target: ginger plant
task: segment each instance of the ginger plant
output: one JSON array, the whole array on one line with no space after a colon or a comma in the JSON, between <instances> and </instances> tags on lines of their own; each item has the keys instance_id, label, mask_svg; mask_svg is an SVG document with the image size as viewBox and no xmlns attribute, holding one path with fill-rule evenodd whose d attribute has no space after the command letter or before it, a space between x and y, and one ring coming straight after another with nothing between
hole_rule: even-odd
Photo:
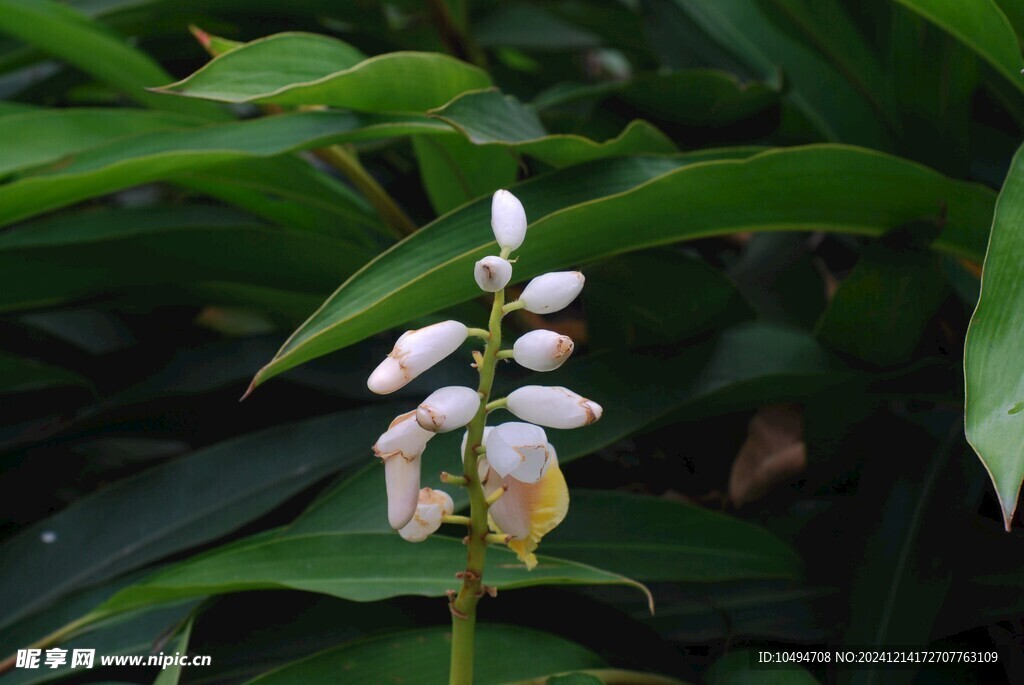
<instances>
[{"instance_id":1,"label":"ginger plant","mask_svg":"<svg viewBox=\"0 0 1024 685\"><path fill-rule=\"evenodd\" d=\"M538 564L534 553L543 537L563 521L569 505L568 488L558 464L557 455L542 426L564 429L585 426L601 418L601 406L563 387L531 385L519 388L503 398L490 399L496 371L501 360L512 360L529 369L545 373L561 366L574 350L573 340L550 330L534 330L519 337L510 349L502 349L502 319L519 308L542 315L566 308L581 292L585 278L580 272L552 272L533 278L515 302L505 304L505 286L511 281L513 266L510 256L526 239L527 221L522 203L508 191L498 190L492 198L491 224L500 252L476 262L473 276L482 291L494 293L488 328L470 328L454 319L404 333L384 361L369 375L368 388L378 394L392 393L455 351L471 336L483 340L485 349L473 351L474 366L479 374L478 389L450 385L436 390L414 410L397 416L372 448L384 463L390 525L405 539L417 543L437 531L444 522L468 528L466 568L456 574L463 581L460 590L448 592L452 620L451 685L469 685L472 681L476 608L481 596L495 591L484 584L485 555L489 544L506 545L530 570ZM429 440L436 434L466 428L462 445L463 475L440 474L442 482L466 488L469 500L469 516L455 515L453 498L443 491L420 487L422 456ZM524 421L487 426L488 415L503 408Z\"/></svg>"}]
</instances>

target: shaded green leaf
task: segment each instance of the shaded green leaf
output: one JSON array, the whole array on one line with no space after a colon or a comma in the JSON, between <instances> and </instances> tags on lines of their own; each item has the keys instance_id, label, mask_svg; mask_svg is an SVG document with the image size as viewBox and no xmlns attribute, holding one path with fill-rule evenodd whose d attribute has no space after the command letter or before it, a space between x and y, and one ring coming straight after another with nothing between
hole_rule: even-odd
<instances>
[{"instance_id":1,"label":"shaded green leaf","mask_svg":"<svg viewBox=\"0 0 1024 685\"><path fill-rule=\"evenodd\" d=\"M879 147L886 147L887 134L869 100L822 54L799 38L799 34L778 23L758 0L675 0L676 4L715 41L735 54L762 79L778 80L777 70L781 69L785 85L784 94L813 124L826 140L848 142ZM842 15L838 4L833 10ZM842 31L849 39L853 34Z\"/></svg>"},{"instance_id":2,"label":"shaded green leaf","mask_svg":"<svg viewBox=\"0 0 1024 685\"><path fill-rule=\"evenodd\" d=\"M618 492L573 490L567 519L543 540L542 551L555 556L600 566L641 580L688 582L724 581L742 578L798 578L801 574L801 560L788 545L765 530L743 521L690 504Z\"/></svg>"},{"instance_id":3,"label":"shaded green leaf","mask_svg":"<svg viewBox=\"0 0 1024 685\"><path fill-rule=\"evenodd\" d=\"M450 655L450 630L441 627L388 634L346 644L289 664L249 681L254 685L289 685L336 680L338 673L344 673L346 685L375 685L385 682L400 682L407 685L433 685L447 680ZM557 636L506 625L481 624L476 629L477 652L487 657L476 661L473 682L482 685L497 685L513 679L529 678L570 669L599 668L605 665L600 657L586 649Z\"/></svg>"},{"instance_id":4,"label":"shaded green leaf","mask_svg":"<svg viewBox=\"0 0 1024 685\"><path fill-rule=\"evenodd\" d=\"M92 387L87 379L72 371L21 357L11 354L0 352L0 393L7 394L63 387Z\"/></svg>"},{"instance_id":5,"label":"shaded green leaf","mask_svg":"<svg viewBox=\"0 0 1024 685\"><path fill-rule=\"evenodd\" d=\"M464 94L442 108L432 111L431 115L452 125L476 145L497 145L513 147L519 153L529 155L555 167L560 167L606 157L633 154L673 153L678 149L667 137L648 123L639 120L631 122L619 136L604 142L597 142L576 134L548 134L534 109L511 97L492 90Z\"/></svg>"},{"instance_id":6,"label":"shaded green leaf","mask_svg":"<svg viewBox=\"0 0 1024 685\"><path fill-rule=\"evenodd\" d=\"M983 271L981 294L967 333L964 352L966 432L968 440L979 456L992 478L1002 508L1006 529L1010 527L1024 477L1024 412L1024 374L1016 372L1021 337L1024 333L1024 310L1018 305L1023 295L1020 256L1024 243L1019 227L1024 220L1024 146L1017 153L998 200Z\"/></svg>"},{"instance_id":7,"label":"shaded green leaf","mask_svg":"<svg viewBox=\"0 0 1024 685\"><path fill-rule=\"evenodd\" d=\"M109 84L136 101L154 108L199 115L215 119L228 119L231 115L209 104L177 101L148 92L146 88L166 83L169 77L160 66L149 57L126 44L123 39L69 6L48 0L0 0L0 32L10 34L55 56Z\"/></svg>"},{"instance_id":8,"label":"shaded green leaf","mask_svg":"<svg viewBox=\"0 0 1024 685\"><path fill-rule=\"evenodd\" d=\"M58 513L24 529L0 546L0 604L3 608L2 626L43 608L83 584L99 582L170 554L214 539L263 514L332 471L367 458L367 447L396 413L391 407L379 406L267 429L202 449L186 456L120 481L76 501ZM45 531L54 534L55 542L45 543L41 537Z\"/></svg>"},{"instance_id":9,"label":"shaded green leaf","mask_svg":"<svg viewBox=\"0 0 1024 685\"><path fill-rule=\"evenodd\" d=\"M316 295L328 292L342 275L354 272L372 253L349 242L314 233L286 230L260 224L234 211L211 207L180 206L172 208L113 210L74 214L24 225L0 235L0 268L10 280L0 295L0 312L45 307L144 285L179 293L178 298L187 300L190 286L210 282L228 282Z\"/></svg>"},{"instance_id":10,"label":"shaded green leaf","mask_svg":"<svg viewBox=\"0 0 1024 685\"><path fill-rule=\"evenodd\" d=\"M421 179L436 213L440 215L480 197L491 194L496 190L513 184L517 178L519 162L507 148L477 146L457 134L450 135L415 136L411 139L419 166Z\"/></svg>"},{"instance_id":11,"label":"shaded green leaf","mask_svg":"<svg viewBox=\"0 0 1024 685\"><path fill-rule=\"evenodd\" d=\"M362 115L344 112L304 112L177 131L162 131L141 135L82 153L60 169L0 186L0 225L92 197L144 183L171 178L183 173L209 169L219 164L271 157L298 150L320 147L330 143L383 138L418 133L449 130L446 125L423 118Z\"/></svg>"},{"instance_id":12,"label":"shaded green leaf","mask_svg":"<svg viewBox=\"0 0 1024 685\"><path fill-rule=\"evenodd\" d=\"M1019 89L1024 91L1024 77L1021 73L1024 68L1024 58L1021 54L1020 45L1012 25L994 0L978 0L972 3L964 3L957 0L895 0L942 28L973 49Z\"/></svg>"},{"instance_id":13,"label":"shaded green leaf","mask_svg":"<svg viewBox=\"0 0 1024 685\"><path fill-rule=\"evenodd\" d=\"M452 584L452 570L464 567L465 550L460 540L435 536L413 546L393 532L387 533L317 533L268 539L263 537L249 544L239 543L173 565L140 584L122 590L83 619L88 622L140 608L201 596L261 589L289 589L317 592L355 601L372 601L403 595L444 596ZM488 583L503 591L547 584L626 585L635 587L651 597L644 586L623 576L578 563L549 557L539 557L539 565L529 572L510 550L495 547L488 552L485 574Z\"/></svg>"},{"instance_id":14,"label":"shaded green leaf","mask_svg":"<svg viewBox=\"0 0 1024 685\"><path fill-rule=\"evenodd\" d=\"M992 193L980 186L952 181L919 165L878 153L852 148L823 145L767 151L742 159L697 162L693 156L662 160L658 166L641 159L586 168L576 166L563 173L534 179L515 188L533 222L516 264L515 281L554 269L628 251L681 240L742 231L816 230L875 235L909 221L933 218L947 210L946 226L934 244L937 249L973 259L980 255L993 205ZM489 202L476 202L431 224L377 258L339 288L290 338L253 381L254 387L282 371L423 314L476 296L471 264L495 248L487 220Z\"/></svg>"},{"instance_id":15,"label":"shaded green leaf","mask_svg":"<svg viewBox=\"0 0 1024 685\"><path fill-rule=\"evenodd\" d=\"M342 41L314 34L287 33L270 36L244 45L216 58L187 78L164 87L161 91L189 97L236 103L247 102L290 105L325 105L371 112L420 112L442 105L461 93L490 86L490 77L478 68L442 54L419 52L394 52L364 59L362 54Z\"/></svg>"}]
</instances>

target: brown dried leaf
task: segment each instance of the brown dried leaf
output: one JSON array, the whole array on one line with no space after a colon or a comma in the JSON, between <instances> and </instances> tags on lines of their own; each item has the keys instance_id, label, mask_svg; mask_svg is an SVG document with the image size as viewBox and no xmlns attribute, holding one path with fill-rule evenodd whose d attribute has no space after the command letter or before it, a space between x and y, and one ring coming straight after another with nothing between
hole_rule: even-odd
<instances>
[{"instance_id":1,"label":"brown dried leaf","mask_svg":"<svg viewBox=\"0 0 1024 685\"><path fill-rule=\"evenodd\" d=\"M777 485L791 480L806 469L807 459L806 446L803 440L803 416L801 406L793 404L777 404L761 407L749 423L747 439L741 447L732 466L729 485L729 498L737 508L761 497Z\"/></svg>"}]
</instances>

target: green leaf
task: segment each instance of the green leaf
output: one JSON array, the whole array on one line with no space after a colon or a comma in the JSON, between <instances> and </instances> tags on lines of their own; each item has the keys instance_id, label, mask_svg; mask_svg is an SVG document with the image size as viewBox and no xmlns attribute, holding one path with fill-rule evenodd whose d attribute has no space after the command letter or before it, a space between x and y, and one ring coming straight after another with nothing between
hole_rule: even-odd
<instances>
[{"instance_id":1,"label":"green leaf","mask_svg":"<svg viewBox=\"0 0 1024 685\"><path fill-rule=\"evenodd\" d=\"M601 102L611 98L621 100L638 114L662 121L691 125L718 126L744 119L764 110L779 101L777 91L760 82L743 83L735 74L715 69L688 69L672 72L641 73L626 81L595 84L559 84L543 92L534 99L533 105L542 112L565 105L591 99Z\"/></svg>"},{"instance_id":2,"label":"green leaf","mask_svg":"<svg viewBox=\"0 0 1024 685\"><path fill-rule=\"evenodd\" d=\"M303 112L177 131L159 131L84 152L57 170L0 186L0 224L5 224L92 197L144 183L171 178L183 173L209 169L219 164L267 158L302 149L321 147L330 143L384 138L411 134L450 130L445 125L422 118L361 115L344 112Z\"/></svg>"},{"instance_id":3,"label":"green leaf","mask_svg":"<svg viewBox=\"0 0 1024 685\"><path fill-rule=\"evenodd\" d=\"M981 294L967 333L964 356L966 431L967 437L991 476L1003 513L1005 525L1009 531L1024 477L1024 374L1018 373L1019 343L1024 332L1024 311L1020 306L1022 274L1019 256L1024 248L1024 238L1018 228L1024 220L1024 146L1017 153L998 200L983 272Z\"/></svg>"},{"instance_id":4,"label":"green leaf","mask_svg":"<svg viewBox=\"0 0 1024 685\"><path fill-rule=\"evenodd\" d=\"M602 420L584 429L549 432L561 465L579 459L666 418L694 418L711 413L747 409L771 401L791 400L847 379L848 374L832 364L830 358L811 336L794 329L752 323L728 329L711 341L689 347L672 359L640 354L599 354L580 359L533 381L549 385L565 385L600 402L606 410ZM320 531L388 531L383 468L371 463L326 492L286 530L288 535ZM441 470L458 472L460 461L458 446L462 435L457 431L433 437L427 452L424 485L443 488L436 477ZM451 492L457 508L469 502L462 489ZM644 383L622 384L622 378L646 379Z\"/></svg>"},{"instance_id":5,"label":"green leaf","mask_svg":"<svg viewBox=\"0 0 1024 685\"><path fill-rule=\"evenodd\" d=\"M757 651L750 649L741 649L731 651L714 663L705 675L706 685L819 685L817 680L808 672L798 665L788 665L784 667L755 667L757 663Z\"/></svg>"},{"instance_id":6,"label":"green leaf","mask_svg":"<svg viewBox=\"0 0 1024 685\"><path fill-rule=\"evenodd\" d=\"M938 255L908 249L898 250L882 245L874 245L866 249L856 267L839 286L818 326L818 337L834 349L878 366L891 366L909 361L921 340L922 334L949 291Z\"/></svg>"},{"instance_id":7,"label":"green leaf","mask_svg":"<svg viewBox=\"0 0 1024 685\"><path fill-rule=\"evenodd\" d=\"M752 318L755 313L731 280L699 258L671 247L617 256L588 268L583 298L586 310L589 342L594 348L649 346L678 341L706 332L718 330L742 320ZM681 298L651 296L652 294L672 292L701 292L701 297Z\"/></svg>"},{"instance_id":8,"label":"green leaf","mask_svg":"<svg viewBox=\"0 0 1024 685\"><path fill-rule=\"evenodd\" d=\"M1024 45L1024 5L1014 0L995 0L1001 10L1013 27L1020 42Z\"/></svg>"},{"instance_id":9,"label":"green leaf","mask_svg":"<svg viewBox=\"0 0 1024 685\"><path fill-rule=\"evenodd\" d=\"M512 47L527 50L544 50L569 51L600 46L600 38L586 29L566 21L542 8L525 4L515 3L501 5L473 25L473 37L479 45L487 47Z\"/></svg>"},{"instance_id":10,"label":"green leaf","mask_svg":"<svg viewBox=\"0 0 1024 685\"><path fill-rule=\"evenodd\" d=\"M0 32L9 34L59 58L119 90L134 100L151 107L217 119L228 119L231 115L209 104L178 101L147 92L146 88L166 83L169 77L160 66L149 57L126 44L121 38L67 5L47 0L0 0Z\"/></svg>"},{"instance_id":11,"label":"green leaf","mask_svg":"<svg viewBox=\"0 0 1024 685\"><path fill-rule=\"evenodd\" d=\"M50 604L67 593L88 583L96 583L181 550L213 540L264 514L329 473L367 458L367 447L396 413L392 407L377 406L276 427L217 444L113 484L74 502L60 512L22 530L0 546L0 625L6 625ZM54 532L57 540L51 544L40 542L43 532Z\"/></svg>"},{"instance_id":12,"label":"green leaf","mask_svg":"<svg viewBox=\"0 0 1024 685\"><path fill-rule=\"evenodd\" d=\"M393 532L387 533L317 533L272 539L260 538L250 544L238 543L173 565L140 584L122 590L82 620L90 622L128 611L188 598L259 589L289 589L316 592L354 601L373 601L403 595L443 597L452 584L452 570L464 567L465 549L460 540L435 536L413 546ZM570 561L540 556L537 568L528 572L511 551L499 547L489 550L485 572L488 584L504 591L546 584L627 585L643 591L654 606L645 586L620 575Z\"/></svg>"},{"instance_id":13,"label":"green leaf","mask_svg":"<svg viewBox=\"0 0 1024 685\"><path fill-rule=\"evenodd\" d=\"M412 141L420 171L420 175L435 212L440 215L485 195L489 196L496 190L513 184L517 178L519 162L509 149L475 145L456 133L451 135L413 136Z\"/></svg>"},{"instance_id":14,"label":"green leaf","mask_svg":"<svg viewBox=\"0 0 1024 685\"><path fill-rule=\"evenodd\" d=\"M785 543L770 533L752 524L690 504L618 492L573 490L567 519L544 539L541 549L544 553L602 567L640 580L686 582L714 582L751 578L800 578L802 564L796 553Z\"/></svg>"},{"instance_id":15,"label":"green leaf","mask_svg":"<svg viewBox=\"0 0 1024 685\"><path fill-rule=\"evenodd\" d=\"M123 108L76 108L35 111L0 117L0 138L5 139L4 155L0 162L0 176L71 157L85 150L142 133L163 129L182 129L203 122L194 118L176 114Z\"/></svg>"},{"instance_id":16,"label":"green leaf","mask_svg":"<svg viewBox=\"0 0 1024 685\"><path fill-rule=\"evenodd\" d=\"M345 685L376 685L387 682L399 682L405 685L435 685L448 679L450 652L450 630L445 628L429 628L387 634L343 645L286 665L249 681L253 685L297 685L316 682L332 682L343 672ZM473 681L479 685L497 685L513 679L531 678L569 669L601 668L605 666L601 658L585 648L553 635L507 625L481 624L476 628L476 651L487 657L476 660Z\"/></svg>"},{"instance_id":17,"label":"green leaf","mask_svg":"<svg viewBox=\"0 0 1024 685\"><path fill-rule=\"evenodd\" d=\"M172 299L189 300L188 292L207 282L230 282L321 296L335 284L339 274L352 273L369 259L371 252L352 243L316 233L289 231L261 224L233 211L214 207L182 206L170 208L134 209L75 213L18 227L0 235L0 268L10 280L0 294L0 311L23 310L76 301L106 292L121 292L142 287L168 290Z\"/></svg>"},{"instance_id":18,"label":"green leaf","mask_svg":"<svg viewBox=\"0 0 1024 685\"><path fill-rule=\"evenodd\" d=\"M63 387L82 387L91 388L91 383L85 378L74 372L7 353L0 352L0 394L17 393Z\"/></svg>"},{"instance_id":19,"label":"green leaf","mask_svg":"<svg viewBox=\"0 0 1024 685\"><path fill-rule=\"evenodd\" d=\"M190 637L194 623L194 618L191 618L185 625L175 639L173 646L168 645L168 652L173 651L184 654L188 654L188 649ZM162 669L152 685L177 685L180 681L182 669L181 665L175 664L168 668L162 668Z\"/></svg>"},{"instance_id":20,"label":"green leaf","mask_svg":"<svg viewBox=\"0 0 1024 685\"><path fill-rule=\"evenodd\" d=\"M975 51L1019 89L1024 91L1024 78L1021 74L1024 64L1018 39L1010 22L994 0L977 0L971 3L965 3L958 0L895 0L901 4L916 12L952 35Z\"/></svg>"},{"instance_id":21,"label":"green leaf","mask_svg":"<svg viewBox=\"0 0 1024 685\"><path fill-rule=\"evenodd\" d=\"M796 27L779 23L758 0L675 0L676 4L717 43L730 50L761 78L777 81L780 68L785 86L784 94L813 124L825 140L847 142L876 147L886 147L888 135L864 92L859 90L815 47L804 43ZM837 4L836 14L842 14ZM842 31L849 38L852 34ZM843 54L841 49L834 54Z\"/></svg>"},{"instance_id":22,"label":"green leaf","mask_svg":"<svg viewBox=\"0 0 1024 685\"><path fill-rule=\"evenodd\" d=\"M186 79L163 87L160 91L189 97L236 103L247 102L288 105L324 105L370 112L421 112L444 104L461 93L491 86L489 75L478 68L442 54L419 52L394 52L363 59L363 55L344 42L316 34L284 33L254 41L216 58Z\"/></svg>"},{"instance_id":23,"label":"green leaf","mask_svg":"<svg viewBox=\"0 0 1024 685\"><path fill-rule=\"evenodd\" d=\"M539 177L514 188L533 221L516 266L516 282L550 270L624 252L682 240L743 231L818 230L876 236L909 221L934 218L945 208L948 222L933 246L940 250L976 260L981 253L994 202L990 191L980 186L952 181L924 167L879 153L848 147L822 145L768 151L744 158L701 162L686 156L653 164L648 160L626 160ZM340 287L287 341L275 357L255 376L253 387L287 369L418 316L476 296L478 292L469 274L475 261L496 250L488 223L489 202L480 201L439 219L378 257ZM687 208L682 222L679 207Z\"/></svg>"},{"instance_id":24,"label":"green leaf","mask_svg":"<svg viewBox=\"0 0 1024 685\"><path fill-rule=\"evenodd\" d=\"M619 136L604 142L597 142L576 134L549 134L532 108L493 89L463 95L429 114L444 121L463 133L469 141L477 145L496 145L513 147L519 153L529 155L555 167L567 166L605 157L635 154L673 153L678 149L666 136L649 124L639 120L631 122Z\"/></svg>"}]
</instances>

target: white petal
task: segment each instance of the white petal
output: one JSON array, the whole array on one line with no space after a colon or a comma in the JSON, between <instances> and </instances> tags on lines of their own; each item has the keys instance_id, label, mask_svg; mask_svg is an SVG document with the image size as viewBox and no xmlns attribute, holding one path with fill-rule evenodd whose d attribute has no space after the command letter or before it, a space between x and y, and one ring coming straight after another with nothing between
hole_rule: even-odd
<instances>
[{"instance_id":1,"label":"white petal","mask_svg":"<svg viewBox=\"0 0 1024 685\"><path fill-rule=\"evenodd\" d=\"M452 498L445 492L428 488L422 488L418 494L418 502L411 520L406 525L399 529L399 534L405 539L411 542L421 542L439 529L443 517L454 512L454 504Z\"/></svg>"},{"instance_id":2,"label":"white petal","mask_svg":"<svg viewBox=\"0 0 1024 685\"><path fill-rule=\"evenodd\" d=\"M388 394L397 390L456 350L465 340L469 332L464 324L453 320L449 320L411 331L407 331L399 338L390 354L374 371L369 378L367 384L371 391L378 394Z\"/></svg>"},{"instance_id":3,"label":"white petal","mask_svg":"<svg viewBox=\"0 0 1024 685\"><path fill-rule=\"evenodd\" d=\"M460 457L464 463L465 459L465 455L468 437L468 431L466 431L463 436L460 448ZM486 445L487 438L494 428L491 426L485 426L483 431L482 444Z\"/></svg>"},{"instance_id":4,"label":"white petal","mask_svg":"<svg viewBox=\"0 0 1024 685\"><path fill-rule=\"evenodd\" d=\"M598 404L585 398L566 388L558 386L540 386L533 385L520 387L507 396L507 409L519 418L552 428L568 429L584 426L595 422L600 419L604 409Z\"/></svg>"},{"instance_id":5,"label":"white petal","mask_svg":"<svg viewBox=\"0 0 1024 685\"><path fill-rule=\"evenodd\" d=\"M480 396L476 390L462 386L447 386L434 392L420 404L416 412L416 419L419 425L427 430L442 433L463 427L471 421L479 409L480 403Z\"/></svg>"},{"instance_id":6,"label":"white petal","mask_svg":"<svg viewBox=\"0 0 1024 685\"><path fill-rule=\"evenodd\" d=\"M515 361L522 366L531 370L543 372L557 369L567 360L574 350L574 344L570 337L546 330L535 330L527 333L517 339L513 346L513 353Z\"/></svg>"},{"instance_id":7,"label":"white petal","mask_svg":"<svg viewBox=\"0 0 1024 685\"><path fill-rule=\"evenodd\" d=\"M393 529L400 529L410 522L416 511L420 486L421 458L417 456L411 460L400 457L389 458L384 461L389 522Z\"/></svg>"},{"instance_id":8,"label":"white petal","mask_svg":"<svg viewBox=\"0 0 1024 685\"><path fill-rule=\"evenodd\" d=\"M524 241L527 229L527 222L524 208L519 200L511 193L506 190L498 190L493 194L492 201L491 226L497 242L503 249L516 250Z\"/></svg>"},{"instance_id":9,"label":"white petal","mask_svg":"<svg viewBox=\"0 0 1024 685\"><path fill-rule=\"evenodd\" d=\"M513 422L498 425L488 436L485 442L488 462L492 470L502 477L512 476L525 482L535 482L543 476L550 462L550 454L547 449L548 443L544 430L532 424Z\"/></svg>"},{"instance_id":10,"label":"white petal","mask_svg":"<svg viewBox=\"0 0 1024 685\"><path fill-rule=\"evenodd\" d=\"M519 301L523 303L527 311L540 314L556 312L568 306L579 294L584 286L585 278L581 272L552 272L537 277L530 281L519 297Z\"/></svg>"},{"instance_id":11,"label":"white petal","mask_svg":"<svg viewBox=\"0 0 1024 685\"><path fill-rule=\"evenodd\" d=\"M373 448L375 455L386 460L396 456L410 460L421 455L428 441L433 437L434 433L423 429L417 422L415 417L416 411L411 411L394 418L387 431L380 436Z\"/></svg>"},{"instance_id":12,"label":"white petal","mask_svg":"<svg viewBox=\"0 0 1024 685\"><path fill-rule=\"evenodd\" d=\"M488 256L476 262L474 269L474 277L479 287L485 292L496 292L503 289L510 281L512 274L512 266L510 262L498 256Z\"/></svg>"}]
</instances>

